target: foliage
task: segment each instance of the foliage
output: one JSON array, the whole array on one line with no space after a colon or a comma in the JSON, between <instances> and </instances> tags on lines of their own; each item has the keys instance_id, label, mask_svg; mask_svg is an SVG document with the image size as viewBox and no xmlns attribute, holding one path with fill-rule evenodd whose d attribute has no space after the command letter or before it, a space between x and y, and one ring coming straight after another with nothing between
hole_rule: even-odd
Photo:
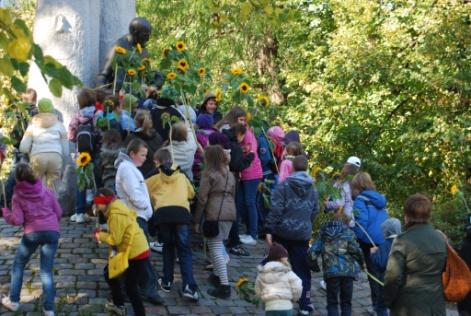
<instances>
[{"instance_id":1,"label":"foliage","mask_svg":"<svg viewBox=\"0 0 471 316\"><path fill-rule=\"evenodd\" d=\"M257 306L260 304L260 299L256 296L255 289L255 283L251 281L246 277L245 276L241 276L235 285L236 291L238 293L239 297L248 302Z\"/></svg>"},{"instance_id":2,"label":"foliage","mask_svg":"<svg viewBox=\"0 0 471 316\"><path fill-rule=\"evenodd\" d=\"M90 161L92 161L91 155L87 152L81 152L77 158L76 162L77 166L76 170L77 176L77 184L78 188L82 191L89 188L93 188L96 193L96 186L94 174L94 164Z\"/></svg>"}]
</instances>

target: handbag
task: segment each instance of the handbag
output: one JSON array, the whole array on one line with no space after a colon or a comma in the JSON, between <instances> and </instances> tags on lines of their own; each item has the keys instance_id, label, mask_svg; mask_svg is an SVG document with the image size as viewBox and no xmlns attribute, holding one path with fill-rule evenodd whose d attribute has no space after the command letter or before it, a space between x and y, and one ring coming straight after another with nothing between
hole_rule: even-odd
<instances>
[{"instance_id":1,"label":"handbag","mask_svg":"<svg viewBox=\"0 0 471 316\"><path fill-rule=\"evenodd\" d=\"M124 252L119 252L113 256L113 250L110 256L108 262L108 275L110 279L116 278L123 274L127 270L129 266L129 256L133 241L134 238L134 234L131 234L130 242L128 246Z\"/></svg>"},{"instance_id":2,"label":"handbag","mask_svg":"<svg viewBox=\"0 0 471 316\"><path fill-rule=\"evenodd\" d=\"M447 241L447 258L446 263L445 270L442 274L442 280L444 295L446 301L453 302L459 302L463 300L471 290L471 273L467 265L456 252Z\"/></svg>"},{"instance_id":3,"label":"handbag","mask_svg":"<svg viewBox=\"0 0 471 316\"><path fill-rule=\"evenodd\" d=\"M206 219L203 223L202 228L203 236L206 238L213 238L219 235L219 220L221 213L224 200L226 192L229 174L229 172L226 177L226 181L225 186L223 193L223 197L221 201L219 212L217 220L207 221Z\"/></svg>"}]
</instances>

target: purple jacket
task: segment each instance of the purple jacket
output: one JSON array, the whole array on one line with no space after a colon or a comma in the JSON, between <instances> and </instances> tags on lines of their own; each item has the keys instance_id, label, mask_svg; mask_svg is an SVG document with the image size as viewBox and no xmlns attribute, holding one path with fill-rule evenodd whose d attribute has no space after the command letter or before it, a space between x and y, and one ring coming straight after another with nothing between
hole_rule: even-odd
<instances>
[{"instance_id":1,"label":"purple jacket","mask_svg":"<svg viewBox=\"0 0 471 316\"><path fill-rule=\"evenodd\" d=\"M23 226L25 234L41 231L55 231L59 232L59 224L62 213L62 210L52 191L44 185L41 180L37 180L34 185L26 181L21 181L16 183L12 200L12 212L7 208L2 209L5 220L8 224L18 226Z\"/></svg>"},{"instance_id":2,"label":"purple jacket","mask_svg":"<svg viewBox=\"0 0 471 316\"><path fill-rule=\"evenodd\" d=\"M197 129L196 133L197 140L204 150L209 144L209 137L212 133L217 132L217 130L213 128L208 128L210 129ZM203 158L199 151L197 150L195 154L195 156L194 165L195 165L201 168L203 164Z\"/></svg>"}]
</instances>

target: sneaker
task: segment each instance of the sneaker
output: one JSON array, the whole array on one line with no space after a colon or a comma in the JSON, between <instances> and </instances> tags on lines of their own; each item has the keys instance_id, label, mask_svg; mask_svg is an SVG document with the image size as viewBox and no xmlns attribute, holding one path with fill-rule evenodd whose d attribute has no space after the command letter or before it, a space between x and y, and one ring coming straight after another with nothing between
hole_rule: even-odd
<instances>
[{"instance_id":1,"label":"sneaker","mask_svg":"<svg viewBox=\"0 0 471 316\"><path fill-rule=\"evenodd\" d=\"M251 236L249 236L249 237L245 239L241 239L241 242L244 244L254 246L257 244L257 240L255 239Z\"/></svg>"},{"instance_id":2,"label":"sneaker","mask_svg":"<svg viewBox=\"0 0 471 316\"><path fill-rule=\"evenodd\" d=\"M4 307L10 311L14 311L12 312L18 311L18 310L20 306L19 302L12 302L8 296L6 296L2 298L1 302Z\"/></svg>"},{"instance_id":3,"label":"sneaker","mask_svg":"<svg viewBox=\"0 0 471 316\"><path fill-rule=\"evenodd\" d=\"M171 291L171 287L172 283L170 282L164 283L162 278L159 278L158 281L158 283L162 291L166 292L164 293L169 293Z\"/></svg>"},{"instance_id":4,"label":"sneaker","mask_svg":"<svg viewBox=\"0 0 471 316\"><path fill-rule=\"evenodd\" d=\"M239 239L243 240L241 239L246 239L251 236L247 234L241 234L240 236L239 234Z\"/></svg>"},{"instance_id":5,"label":"sneaker","mask_svg":"<svg viewBox=\"0 0 471 316\"><path fill-rule=\"evenodd\" d=\"M76 219L76 223L84 223L88 221L88 216L85 214L77 214Z\"/></svg>"},{"instance_id":6,"label":"sneaker","mask_svg":"<svg viewBox=\"0 0 471 316\"><path fill-rule=\"evenodd\" d=\"M300 309L299 311L299 315L304 316L308 316L312 314L312 311L308 310L304 310Z\"/></svg>"},{"instance_id":7,"label":"sneaker","mask_svg":"<svg viewBox=\"0 0 471 316\"><path fill-rule=\"evenodd\" d=\"M105 310L112 313L116 315L126 315L126 310L125 306L118 306L110 302L109 302L105 304Z\"/></svg>"},{"instance_id":8,"label":"sneaker","mask_svg":"<svg viewBox=\"0 0 471 316\"><path fill-rule=\"evenodd\" d=\"M55 315L54 311L47 311L43 309L43 315L46 316L53 316Z\"/></svg>"},{"instance_id":9,"label":"sneaker","mask_svg":"<svg viewBox=\"0 0 471 316\"><path fill-rule=\"evenodd\" d=\"M163 251L163 243L155 242L150 242L149 247L150 245L151 250L161 254Z\"/></svg>"},{"instance_id":10,"label":"sneaker","mask_svg":"<svg viewBox=\"0 0 471 316\"><path fill-rule=\"evenodd\" d=\"M250 253L244 248L240 245L233 247L229 249L229 252L234 255L239 256L250 256Z\"/></svg>"},{"instance_id":11,"label":"sneaker","mask_svg":"<svg viewBox=\"0 0 471 316\"><path fill-rule=\"evenodd\" d=\"M216 298L225 299L229 299L231 296L231 289L229 285L220 285L217 287L212 289L208 289L207 291L208 295L209 295Z\"/></svg>"},{"instance_id":12,"label":"sneaker","mask_svg":"<svg viewBox=\"0 0 471 316\"><path fill-rule=\"evenodd\" d=\"M320 283L320 288L325 291L327 291L327 289L326 282L323 280L321 280Z\"/></svg>"},{"instance_id":13,"label":"sneaker","mask_svg":"<svg viewBox=\"0 0 471 316\"><path fill-rule=\"evenodd\" d=\"M197 291L198 290L192 290L188 284L187 284L184 289L183 292L183 297L190 299L194 301L198 301L199 299L199 295Z\"/></svg>"},{"instance_id":14,"label":"sneaker","mask_svg":"<svg viewBox=\"0 0 471 316\"><path fill-rule=\"evenodd\" d=\"M77 215L79 214L74 214L70 217L70 221L72 222L76 222L77 220Z\"/></svg>"}]
</instances>

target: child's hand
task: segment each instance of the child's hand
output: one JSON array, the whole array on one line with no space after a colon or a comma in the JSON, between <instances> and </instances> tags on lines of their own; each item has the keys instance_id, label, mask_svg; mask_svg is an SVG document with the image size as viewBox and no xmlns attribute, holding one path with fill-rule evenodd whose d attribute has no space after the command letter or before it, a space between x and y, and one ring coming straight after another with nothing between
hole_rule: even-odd
<instances>
[{"instance_id":1,"label":"child's hand","mask_svg":"<svg viewBox=\"0 0 471 316\"><path fill-rule=\"evenodd\" d=\"M94 238L96 242L101 243L101 241L99 239L100 229L98 228L94 230L93 237Z\"/></svg>"},{"instance_id":2,"label":"child's hand","mask_svg":"<svg viewBox=\"0 0 471 316\"><path fill-rule=\"evenodd\" d=\"M7 208L2 208L3 217L5 218L7 216L5 215L9 213L9 209Z\"/></svg>"},{"instance_id":3,"label":"child's hand","mask_svg":"<svg viewBox=\"0 0 471 316\"><path fill-rule=\"evenodd\" d=\"M271 247L273 241L272 240L272 235L270 234L266 234L266 241L269 247Z\"/></svg>"},{"instance_id":4,"label":"child's hand","mask_svg":"<svg viewBox=\"0 0 471 316\"><path fill-rule=\"evenodd\" d=\"M370 248L370 254L374 254L380 249L377 247L374 247Z\"/></svg>"}]
</instances>

